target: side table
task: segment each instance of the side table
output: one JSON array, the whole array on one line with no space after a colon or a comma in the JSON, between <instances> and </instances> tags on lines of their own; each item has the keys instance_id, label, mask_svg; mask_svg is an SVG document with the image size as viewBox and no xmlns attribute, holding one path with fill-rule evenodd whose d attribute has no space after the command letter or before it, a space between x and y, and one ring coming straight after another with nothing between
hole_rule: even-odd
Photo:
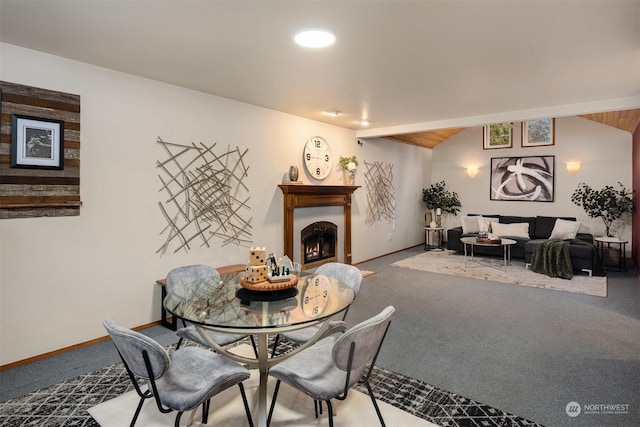
<instances>
[{"instance_id":1,"label":"side table","mask_svg":"<svg viewBox=\"0 0 640 427\"><path fill-rule=\"evenodd\" d=\"M596 243L596 247L600 249L600 255L603 263L603 267L608 268L614 268L621 272L623 271L627 271L626 264L626 245L628 242L615 237L598 236L593 239ZM613 245L617 245L618 255L618 261L617 265L606 265L605 262L604 251L605 253L605 243L607 248L609 248Z\"/></svg>"},{"instance_id":2,"label":"side table","mask_svg":"<svg viewBox=\"0 0 640 427\"><path fill-rule=\"evenodd\" d=\"M425 244L424 249L425 251L436 250L443 251L443 232L444 228L440 227L424 227L425 239ZM432 246L430 241L431 233L432 231L434 235L434 240L436 240Z\"/></svg>"}]
</instances>

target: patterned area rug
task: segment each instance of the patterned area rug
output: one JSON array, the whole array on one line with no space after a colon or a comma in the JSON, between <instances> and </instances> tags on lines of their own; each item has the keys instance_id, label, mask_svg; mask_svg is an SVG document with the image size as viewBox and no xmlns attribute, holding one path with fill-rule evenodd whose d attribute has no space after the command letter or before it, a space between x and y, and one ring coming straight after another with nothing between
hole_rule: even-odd
<instances>
[{"instance_id":1,"label":"patterned area rug","mask_svg":"<svg viewBox=\"0 0 640 427\"><path fill-rule=\"evenodd\" d=\"M448 250L444 251L428 251L391 264L393 266L437 273L526 286L535 287L602 297L607 297L607 277L590 277L586 275L576 275L570 280L549 277L543 274L535 273L525 268L523 260L512 260L511 264L504 271L504 261L500 258L480 257L468 258L466 265L464 255L458 254L454 251Z\"/></svg>"},{"instance_id":2,"label":"patterned area rug","mask_svg":"<svg viewBox=\"0 0 640 427\"><path fill-rule=\"evenodd\" d=\"M55 427L59 426L90 427L100 426L87 412L89 408L121 395L133 389L123 365L119 363L0 404L0 426L22 427L33 426ZM498 427L513 426L544 427L541 425L452 393L439 389L421 381L377 367L375 367L370 381L377 399L418 417L443 427ZM366 394L366 387L357 387L358 391Z\"/></svg>"}]
</instances>

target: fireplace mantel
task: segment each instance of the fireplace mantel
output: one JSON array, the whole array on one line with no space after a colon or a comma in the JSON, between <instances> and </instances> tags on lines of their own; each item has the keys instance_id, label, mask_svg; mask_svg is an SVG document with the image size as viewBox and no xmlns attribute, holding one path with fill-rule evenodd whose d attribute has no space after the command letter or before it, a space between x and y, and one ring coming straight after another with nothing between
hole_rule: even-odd
<instances>
[{"instance_id":1,"label":"fireplace mantel","mask_svg":"<svg viewBox=\"0 0 640 427\"><path fill-rule=\"evenodd\" d=\"M351 195L359 186L302 185L281 184L277 186L283 191L284 213L284 254L293 260L294 258L294 250L293 246L294 240L293 230L294 226L294 212L295 208L309 207L332 206L344 206L344 264L352 264L351 243Z\"/></svg>"}]
</instances>

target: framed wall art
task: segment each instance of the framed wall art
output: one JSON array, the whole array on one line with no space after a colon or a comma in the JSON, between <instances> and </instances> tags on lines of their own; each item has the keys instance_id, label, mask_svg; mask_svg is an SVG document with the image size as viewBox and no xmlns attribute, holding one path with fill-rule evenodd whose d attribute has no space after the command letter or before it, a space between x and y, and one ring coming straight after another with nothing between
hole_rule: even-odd
<instances>
[{"instance_id":1,"label":"framed wall art","mask_svg":"<svg viewBox=\"0 0 640 427\"><path fill-rule=\"evenodd\" d=\"M501 123L497 124L491 124L483 127L483 149L489 149L512 148L512 141L513 127L511 123Z\"/></svg>"},{"instance_id":2,"label":"framed wall art","mask_svg":"<svg viewBox=\"0 0 640 427\"><path fill-rule=\"evenodd\" d=\"M522 136L521 143L522 147L550 146L555 144L555 118L542 118L539 119L522 122Z\"/></svg>"},{"instance_id":3,"label":"framed wall art","mask_svg":"<svg viewBox=\"0 0 640 427\"><path fill-rule=\"evenodd\" d=\"M553 202L554 196L555 156L529 156L527 157L507 157L491 158L490 200L518 201Z\"/></svg>"},{"instance_id":4,"label":"framed wall art","mask_svg":"<svg viewBox=\"0 0 640 427\"><path fill-rule=\"evenodd\" d=\"M64 122L60 120L46 119L12 114L11 167L22 168L64 169Z\"/></svg>"}]
</instances>

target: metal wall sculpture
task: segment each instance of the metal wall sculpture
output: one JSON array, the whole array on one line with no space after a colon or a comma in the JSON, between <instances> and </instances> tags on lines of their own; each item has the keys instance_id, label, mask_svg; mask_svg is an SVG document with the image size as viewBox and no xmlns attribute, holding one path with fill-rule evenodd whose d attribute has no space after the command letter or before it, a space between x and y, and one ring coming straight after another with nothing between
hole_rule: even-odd
<instances>
[{"instance_id":1,"label":"metal wall sculpture","mask_svg":"<svg viewBox=\"0 0 640 427\"><path fill-rule=\"evenodd\" d=\"M490 200L554 202L554 177L555 173L554 156L529 156L527 157L504 157L491 159L491 177Z\"/></svg>"},{"instance_id":2,"label":"metal wall sculpture","mask_svg":"<svg viewBox=\"0 0 640 427\"><path fill-rule=\"evenodd\" d=\"M395 197L393 183L393 167L392 163L378 162L369 163L365 161L365 182L367 190L367 213L365 221L367 223L378 221L382 219L395 219Z\"/></svg>"},{"instance_id":3,"label":"metal wall sculpture","mask_svg":"<svg viewBox=\"0 0 640 427\"><path fill-rule=\"evenodd\" d=\"M251 243L251 218L247 216L250 211L248 189L242 180L248 176L248 166L245 162L245 155L249 149L242 151L237 147L233 150L229 147L222 153L214 152L215 144L208 146L202 143L198 144L184 145L167 142L158 137L157 142L165 150L167 158L156 165L160 172L158 176L162 184L160 191L166 195L166 199L157 203L168 225L159 233L164 236L164 242L157 252L163 255L171 246L174 253L183 250L187 253L195 243L209 248L209 241L213 238L222 240L223 245L230 243L242 245Z\"/></svg>"}]
</instances>

